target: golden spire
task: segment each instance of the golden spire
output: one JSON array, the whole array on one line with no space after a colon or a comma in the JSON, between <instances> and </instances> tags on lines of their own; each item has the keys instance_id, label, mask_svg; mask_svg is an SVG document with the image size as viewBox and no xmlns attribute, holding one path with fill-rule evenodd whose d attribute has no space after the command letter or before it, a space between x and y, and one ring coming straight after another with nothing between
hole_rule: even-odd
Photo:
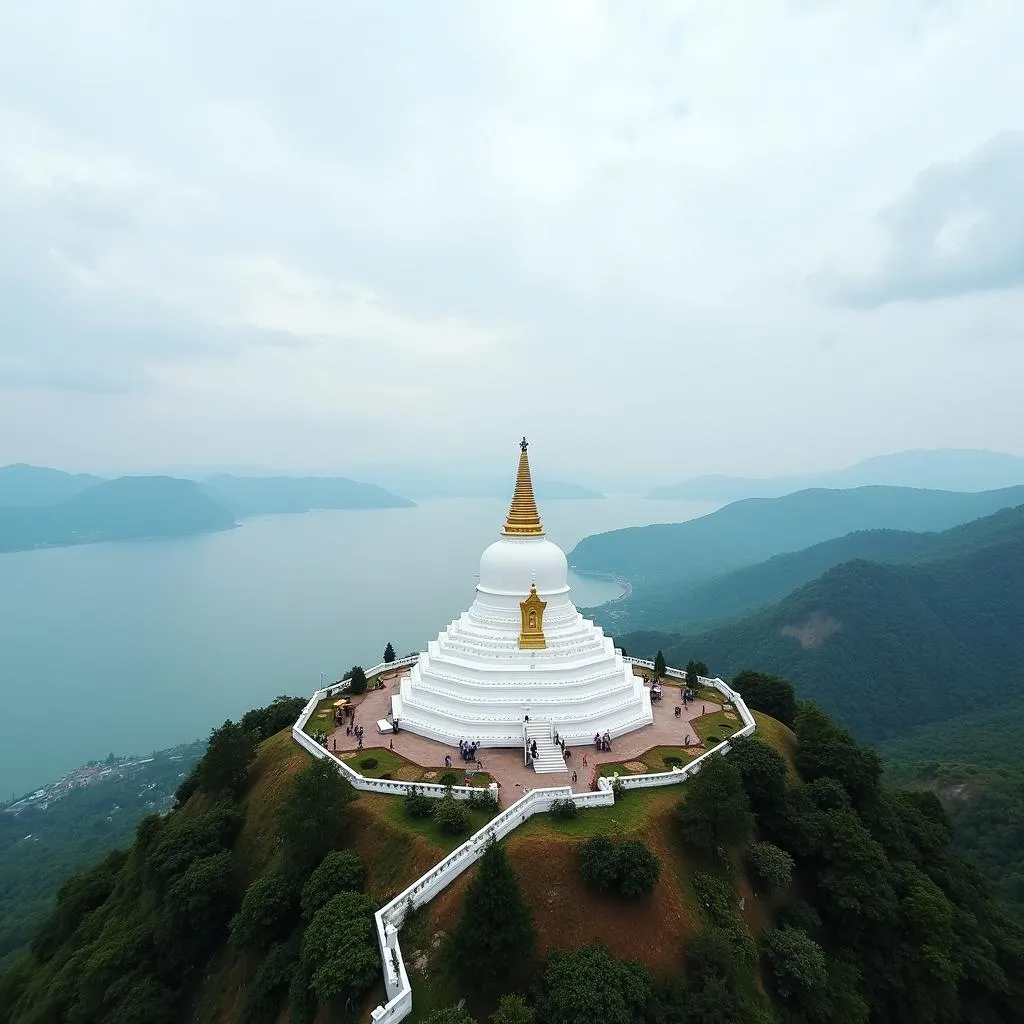
<instances>
[{"instance_id":1,"label":"golden spire","mask_svg":"<svg viewBox=\"0 0 1024 1024\"><path fill-rule=\"evenodd\" d=\"M527 454L528 442L524 436L520 444L521 454L519 460L515 489L503 532L507 536L540 536L544 535L533 491L529 463Z\"/></svg>"}]
</instances>

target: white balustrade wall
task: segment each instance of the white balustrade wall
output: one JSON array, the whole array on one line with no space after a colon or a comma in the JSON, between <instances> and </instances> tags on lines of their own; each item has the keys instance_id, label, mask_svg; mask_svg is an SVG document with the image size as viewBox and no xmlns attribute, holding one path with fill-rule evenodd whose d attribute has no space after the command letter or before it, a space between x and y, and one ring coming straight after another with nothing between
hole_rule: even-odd
<instances>
[{"instance_id":1,"label":"white balustrade wall","mask_svg":"<svg viewBox=\"0 0 1024 1024\"><path fill-rule=\"evenodd\" d=\"M698 773L708 758L727 753L732 746L727 739L688 764L663 772L598 779L598 790L575 795L569 786L530 790L374 914L388 1001L371 1011L372 1024L396 1024L412 1012L412 990L399 943L399 932L408 914L425 905L482 856L491 838L498 842L533 815L549 811L554 801L571 799L581 808L614 805L613 785L634 789L679 784ZM366 778L303 731L319 702L344 690L344 682L316 691L292 728L293 739L316 758L329 758L357 790L405 796L413 786L410 782ZM735 709L744 725L730 738L750 736L757 726L742 697L721 679L700 677L700 684L718 690ZM367 678L416 663L418 654L368 669ZM426 797L441 797L447 788L436 784L414 784ZM459 799L466 799L479 788L453 786L452 793ZM653 670L654 662L626 657L625 662ZM686 672L669 667L664 675L685 681Z\"/></svg>"}]
</instances>

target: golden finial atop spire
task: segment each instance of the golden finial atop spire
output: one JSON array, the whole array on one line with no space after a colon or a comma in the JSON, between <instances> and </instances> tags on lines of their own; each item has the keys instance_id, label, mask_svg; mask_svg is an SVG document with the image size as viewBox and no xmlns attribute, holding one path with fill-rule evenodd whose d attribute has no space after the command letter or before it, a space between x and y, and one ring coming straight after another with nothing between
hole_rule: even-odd
<instances>
[{"instance_id":1,"label":"golden finial atop spire","mask_svg":"<svg viewBox=\"0 0 1024 1024\"><path fill-rule=\"evenodd\" d=\"M519 460L514 494L503 531L506 536L544 536L533 490L527 453L528 443L524 436L520 444L521 454Z\"/></svg>"}]
</instances>

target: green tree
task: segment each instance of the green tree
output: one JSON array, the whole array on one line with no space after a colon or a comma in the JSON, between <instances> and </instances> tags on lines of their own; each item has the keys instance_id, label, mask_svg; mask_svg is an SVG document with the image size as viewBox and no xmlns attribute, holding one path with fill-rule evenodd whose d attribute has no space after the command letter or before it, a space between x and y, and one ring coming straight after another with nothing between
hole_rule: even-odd
<instances>
[{"instance_id":1,"label":"green tree","mask_svg":"<svg viewBox=\"0 0 1024 1024\"><path fill-rule=\"evenodd\" d=\"M654 671L656 675L660 677L664 675L666 671L666 661L663 652L659 649L654 660Z\"/></svg>"},{"instance_id":2,"label":"green tree","mask_svg":"<svg viewBox=\"0 0 1024 1024\"><path fill-rule=\"evenodd\" d=\"M208 793L228 793L237 796L243 791L247 780L248 766L256 756L256 744L251 734L245 731L240 724L227 720L223 725L212 731L206 752L197 766L198 789Z\"/></svg>"},{"instance_id":3,"label":"green tree","mask_svg":"<svg viewBox=\"0 0 1024 1024\"><path fill-rule=\"evenodd\" d=\"M660 872L660 862L657 856L641 842L631 839L620 844L617 851L617 883L620 894L627 899L638 900L648 895L652 891L658 880Z\"/></svg>"},{"instance_id":4,"label":"green tree","mask_svg":"<svg viewBox=\"0 0 1024 1024\"><path fill-rule=\"evenodd\" d=\"M322 859L335 844L347 821L345 806L357 796L351 786L327 759L313 759L295 777L288 798L281 805L277 818L278 833L290 862L300 870L307 870Z\"/></svg>"},{"instance_id":5,"label":"green tree","mask_svg":"<svg viewBox=\"0 0 1024 1024\"><path fill-rule=\"evenodd\" d=\"M367 678L362 667L357 665L351 668L344 678L350 682L351 694L358 695L366 692L367 686Z\"/></svg>"},{"instance_id":6,"label":"green tree","mask_svg":"<svg viewBox=\"0 0 1024 1024\"><path fill-rule=\"evenodd\" d=\"M496 1010L489 1019L489 1024L535 1024L535 1013L524 997L516 994L507 994L500 997Z\"/></svg>"},{"instance_id":7,"label":"green tree","mask_svg":"<svg viewBox=\"0 0 1024 1024\"><path fill-rule=\"evenodd\" d=\"M765 842L755 842L750 845L747 854L747 866L753 882L760 891L768 892L784 887L792 881L794 862L792 857L786 852L773 844Z\"/></svg>"},{"instance_id":8,"label":"green tree","mask_svg":"<svg viewBox=\"0 0 1024 1024\"><path fill-rule=\"evenodd\" d=\"M352 851L330 851L312 873L302 888L301 899L302 917L307 920L311 919L319 908L335 895L345 891L358 891L362 888L364 876L363 863L357 854Z\"/></svg>"},{"instance_id":9,"label":"green tree","mask_svg":"<svg viewBox=\"0 0 1024 1024\"><path fill-rule=\"evenodd\" d=\"M309 973L311 989L321 1003L342 997L357 997L372 984L381 969L373 929L374 900L361 893L345 892L334 897L315 913L302 939L302 959Z\"/></svg>"},{"instance_id":10,"label":"green tree","mask_svg":"<svg viewBox=\"0 0 1024 1024\"><path fill-rule=\"evenodd\" d=\"M478 864L464 901L462 917L454 935L454 942L459 968L468 984L489 991L518 972L532 951L535 940L531 911L523 896L518 879L508 859L504 848L491 838Z\"/></svg>"},{"instance_id":11,"label":"green tree","mask_svg":"<svg viewBox=\"0 0 1024 1024\"><path fill-rule=\"evenodd\" d=\"M240 909L231 922L231 944L238 949L246 948L261 949L268 947L277 936L290 930L290 922L296 915L298 900L297 884L292 875L279 871L270 871L254 880L246 890Z\"/></svg>"},{"instance_id":12,"label":"green tree","mask_svg":"<svg viewBox=\"0 0 1024 1024\"><path fill-rule=\"evenodd\" d=\"M622 962L617 960L604 945L594 943L577 950L554 949L550 954L535 986L537 1019L542 1024L593 1024L596 1020L603 1024L632 1024L641 1019L652 994L651 980L645 965L634 961Z\"/></svg>"},{"instance_id":13,"label":"green tree","mask_svg":"<svg viewBox=\"0 0 1024 1024\"><path fill-rule=\"evenodd\" d=\"M730 762L740 773L742 784L760 824L770 826L782 811L786 793L787 763L781 754L754 736L731 741L731 749L728 756Z\"/></svg>"},{"instance_id":14,"label":"green tree","mask_svg":"<svg viewBox=\"0 0 1024 1024\"><path fill-rule=\"evenodd\" d=\"M693 663L698 676L707 678L711 675L709 666L704 661L697 661Z\"/></svg>"},{"instance_id":15,"label":"green tree","mask_svg":"<svg viewBox=\"0 0 1024 1024\"><path fill-rule=\"evenodd\" d=\"M790 682L775 676L747 669L740 672L732 681L732 688L739 692L748 706L772 717L788 726L793 727L796 715L796 701L794 687Z\"/></svg>"},{"instance_id":16,"label":"green tree","mask_svg":"<svg viewBox=\"0 0 1024 1024\"><path fill-rule=\"evenodd\" d=\"M686 685L694 689L699 685L699 673L695 661L691 660L687 664L685 671L686 677Z\"/></svg>"},{"instance_id":17,"label":"green tree","mask_svg":"<svg viewBox=\"0 0 1024 1024\"><path fill-rule=\"evenodd\" d=\"M795 928L785 926L767 930L763 942L763 954L768 965L774 988L783 999L801 1002L812 992L825 986L828 979L827 961L823 949L805 933Z\"/></svg>"},{"instance_id":18,"label":"green tree","mask_svg":"<svg viewBox=\"0 0 1024 1024\"><path fill-rule=\"evenodd\" d=\"M393 663L396 659L396 652L391 642L388 642L384 650L382 659L385 664Z\"/></svg>"},{"instance_id":19,"label":"green tree","mask_svg":"<svg viewBox=\"0 0 1024 1024\"><path fill-rule=\"evenodd\" d=\"M748 798L743 788L740 772L730 761L729 757L717 756L705 761L699 773L687 782L685 799L677 805L676 814L682 825L685 838L695 845L713 853L745 842L751 834L754 823Z\"/></svg>"},{"instance_id":20,"label":"green tree","mask_svg":"<svg viewBox=\"0 0 1024 1024\"><path fill-rule=\"evenodd\" d=\"M245 986L245 999L239 1019L239 1024L274 1024L279 1017L282 1004L294 974L299 953L298 941L293 940L288 942L278 942L271 946L251 981Z\"/></svg>"},{"instance_id":21,"label":"green tree","mask_svg":"<svg viewBox=\"0 0 1024 1024\"><path fill-rule=\"evenodd\" d=\"M618 879L618 859L615 844L605 836L598 835L586 840L580 852L580 873L585 883L601 892L614 888Z\"/></svg>"}]
</instances>

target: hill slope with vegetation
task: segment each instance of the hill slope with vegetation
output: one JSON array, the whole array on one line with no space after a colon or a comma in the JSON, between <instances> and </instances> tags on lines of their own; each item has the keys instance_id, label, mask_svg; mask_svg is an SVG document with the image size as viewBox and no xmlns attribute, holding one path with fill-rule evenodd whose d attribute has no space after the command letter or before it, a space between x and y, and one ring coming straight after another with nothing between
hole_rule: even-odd
<instances>
[{"instance_id":1,"label":"hill slope with vegetation","mask_svg":"<svg viewBox=\"0 0 1024 1024\"><path fill-rule=\"evenodd\" d=\"M1024 931L994 900L976 871L952 851L947 821L934 794L883 789L880 761L811 705L794 705L791 689L763 687L761 695L791 721L764 731L780 749L756 739L742 741L683 786L618 795L615 806L534 817L428 906L405 920L401 938L414 988L413 1020L434 1024L637 1024L714 1024L1015 1022L1024 1019ZM293 711L274 704L214 730L206 753L179 791L176 811L143 820L130 847L66 882L29 952L0 977L1 1024L159 1024L180 1021L277 1022L286 1010L290 1023L364 1020L383 995L371 913L459 841L439 803L424 809L414 795L404 800L355 794L327 761L310 759L278 726Z\"/></svg>"},{"instance_id":2,"label":"hill slope with vegetation","mask_svg":"<svg viewBox=\"0 0 1024 1024\"><path fill-rule=\"evenodd\" d=\"M893 564L927 561L960 554L1024 535L1024 506L1008 508L939 533L920 533L890 530L859 531L802 550L781 555L707 581L679 580L635 587L629 596L586 613L617 634L634 629L670 629L679 633L704 630L748 614L781 599L834 566L857 559Z\"/></svg>"},{"instance_id":3,"label":"hill slope with vegetation","mask_svg":"<svg viewBox=\"0 0 1024 1024\"><path fill-rule=\"evenodd\" d=\"M920 490L894 487L865 487L848 490L805 490L779 498L740 500L701 518L687 522L622 529L585 538L569 553L570 564L581 570L620 574L634 581L684 579L694 582L862 530L940 531L1024 502L1024 486L977 493Z\"/></svg>"},{"instance_id":4,"label":"hill slope with vegetation","mask_svg":"<svg viewBox=\"0 0 1024 1024\"><path fill-rule=\"evenodd\" d=\"M801 696L818 702L865 741L875 742L898 736L915 727L948 719L960 712L967 694L994 704L1017 696L1024 676L1024 593L1018 583L1024 568L1024 530L993 528L994 543L982 543L988 524L982 523L976 534L964 528L957 539L962 553L899 566L858 560L837 566L762 612L691 638L655 633L625 635L619 639L632 653L650 656L657 647L675 664L694 658L707 662L716 674L731 675L752 664L793 681ZM948 538L942 541L943 551L954 547Z\"/></svg>"}]
</instances>

